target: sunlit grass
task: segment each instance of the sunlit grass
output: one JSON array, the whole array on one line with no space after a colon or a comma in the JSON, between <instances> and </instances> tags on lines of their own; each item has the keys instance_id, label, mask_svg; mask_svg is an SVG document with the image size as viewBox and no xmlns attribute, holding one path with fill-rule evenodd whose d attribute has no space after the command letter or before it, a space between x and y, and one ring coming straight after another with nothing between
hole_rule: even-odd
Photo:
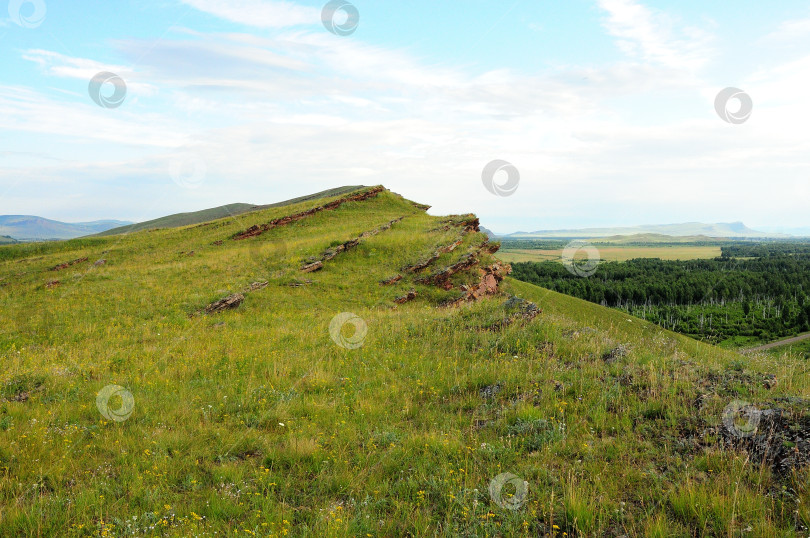
<instances>
[{"instance_id":1,"label":"sunlit grass","mask_svg":"<svg viewBox=\"0 0 810 538\"><path fill-rule=\"evenodd\" d=\"M230 241L233 233L316 204L274 209L202 226L69 243L3 247L0 286L0 535L92 535L425 536L566 536L796 535L807 518L806 472L783 478L702 437L702 428L717 423L732 394L717 390L700 409L694 405L710 370L723 375L732 363L746 371L775 373L780 381L773 389L749 386L741 396L756 404L782 394L807 396L807 376L800 358L746 357L705 345L612 310L507 279L502 291L536 302L544 311L534 321L491 332L484 327L503 316L504 295L450 310L436 305L460 293L415 285L409 277L392 287L378 284L457 238L461 231L386 192L366 202L348 204L250 240ZM319 273L303 274L298 268L311 256L401 216L406 219L331 261ZM337 346L329 335L329 322L339 312L353 312L365 320L369 331L362 347L351 351ZM106 421L96 407L96 393L112 383L131 391L136 406L125 422ZM528 482L528 499L515 511L494 503L487 488L494 477L507 471ZM266 279L269 287L250 293L238 309L209 317L197 314L209 302ZM467 234L463 246L437 261L434 270L448 265L484 241L483 234ZM91 261L55 273L48 268L85 255ZM392 300L414 287L417 299L396 308ZM628 355L606 362L602 356L622 343Z\"/></svg>"}]
</instances>

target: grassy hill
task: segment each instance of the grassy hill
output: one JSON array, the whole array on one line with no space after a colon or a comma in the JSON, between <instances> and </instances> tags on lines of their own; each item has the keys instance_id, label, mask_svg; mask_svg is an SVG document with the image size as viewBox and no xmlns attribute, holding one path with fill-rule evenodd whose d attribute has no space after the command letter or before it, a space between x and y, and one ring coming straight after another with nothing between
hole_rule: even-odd
<instances>
[{"instance_id":1,"label":"grassy hill","mask_svg":"<svg viewBox=\"0 0 810 538\"><path fill-rule=\"evenodd\" d=\"M102 236L127 234L133 232L166 228L173 228L197 224L214 220L238 216L250 212L296 204L308 201L318 200L347 193L363 187L361 186L344 186L346 187L335 188L285 201L267 205L259 205L240 203L231 204L194 212L175 214L144 222L114 228L95 235Z\"/></svg>"},{"instance_id":2,"label":"grassy hill","mask_svg":"<svg viewBox=\"0 0 810 538\"><path fill-rule=\"evenodd\" d=\"M805 439L807 379L805 360L761 354L743 356L691 340L612 310L504 277L504 269L473 216L434 217L394 193L367 188L353 193L252 212L194 226L41 245L3 247L0 269L0 535L323 536L791 536L805 533L810 519ZM724 411L740 399L762 408L753 436L734 420L723 421ZM206 315L205 309L223 298L237 307Z\"/></svg>"}]
</instances>

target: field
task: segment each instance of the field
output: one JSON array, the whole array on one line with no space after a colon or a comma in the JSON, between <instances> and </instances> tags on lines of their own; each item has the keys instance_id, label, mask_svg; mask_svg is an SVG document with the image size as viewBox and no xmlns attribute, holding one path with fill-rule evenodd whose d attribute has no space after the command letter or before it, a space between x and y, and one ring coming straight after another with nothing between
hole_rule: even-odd
<instances>
[{"instance_id":1,"label":"field","mask_svg":"<svg viewBox=\"0 0 810 538\"><path fill-rule=\"evenodd\" d=\"M330 201L311 201L189 227L40 245L0 247L0 536L634 536L799 536L810 528L810 495L803 440L810 389L806 360L767 354L742 355L701 343L620 312L505 277L496 293L456 306L441 306L477 285L497 262L467 216L433 217L400 196L383 190L378 196L318 212L237 242L233 235ZM729 412L741 399L773 412L750 435ZM239 308L205 315L205 306L236 292L245 292ZM775 418L791 428L766 436ZM300 270L315 259L325 260L319 272ZM442 281L451 266L465 269ZM397 275L404 277L390 286L379 283ZM418 280L423 276L439 280L439 287ZM402 270L426 262L422 272ZM350 248L338 249L371 230ZM533 318L528 301L542 310Z\"/></svg>"},{"instance_id":2,"label":"field","mask_svg":"<svg viewBox=\"0 0 810 538\"><path fill-rule=\"evenodd\" d=\"M659 258L665 260L676 260L709 259L721 255L721 246L659 246L652 244L648 246L596 246L602 261L624 261L637 258ZM563 249L515 249L505 248L500 252L499 257L508 263L523 262L554 261L562 260ZM587 258L587 254L580 250L574 259Z\"/></svg>"}]
</instances>

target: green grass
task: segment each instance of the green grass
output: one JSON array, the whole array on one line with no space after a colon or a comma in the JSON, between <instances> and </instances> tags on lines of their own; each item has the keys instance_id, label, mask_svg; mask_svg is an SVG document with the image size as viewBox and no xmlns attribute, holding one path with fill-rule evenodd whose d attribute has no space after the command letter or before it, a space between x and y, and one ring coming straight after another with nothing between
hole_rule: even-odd
<instances>
[{"instance_id":1,"label":"green grass","mask_svg":"<svg viewBox=\"0 0 810 538\"><path fill-rule=\"evenodd\" d=\"M166 228L176 228L226 218L231 218L251 212L299 204L305 202L338 196L362 188L359 186L348 186L335 188L277 203L265 205L257 205L242 203L236 203L194 212L176 214L152 220L115 228L95 235L99 236L106 236L126 234L142 231Z\"/></svg>"},{"instance_id":2,"label":"green grass","mask_svg":"<svg viewBox=\"0 0 810 538\"><path fill-rule=\"evenodd\" d=\"M459 293L418 285L411 276L390 287L378 283L456 239L460 231L388 191L374 199L348 204L242 242L228 239L240 230L323 203L306 202L197 226L81 241L4 247L0 275L0 536L153 536L433 536L687 536L710 535L793 536L810 520L807 471L780 478L739 452L722 448L704 429L718 424L724 407L734 398L762 404L779 395L808 396L804 361L765 356L745 357L691 340L615 311L506 278L501 295L453 309L437 306ZM310 257L401 216L403 221L327 263L321 272L303 275L298 268ZM329 334L329 322L340 312L355 312L369 327L363 346L350 351L336 345ZM125 387L135 399L132 415L122 423L105 419L96 407L96 393L111 383ZM513 511L495 503L487 490L493 478L508 471L529 483L526 503ZM495 331L485 329L503 316L507 293L533 301L544 310L536 319ZM269 287L250 293L238 309L211 316L194 315L208 303L265 279ZM708 382L741 372L776 372L780 381L773 389ZM486 239L472 232L453 253L443 255L432 271L451 264ZM86 255L90 261L55 273L48 268ZM630 351L613 362L602 359L605 354L623 343ZM392 301L414 287L419 297L398 307ZM456 275L456 284L476 282L477 273Z\"/></svg>"},{"instance_id":3,"label":"green grass","mask_svg":"<svg viewBox=\"0 0 810 538\"><path fill-rule=\"evenodd\" d=\"M806 359L810 358L810 340L805 340L800 342L775 347L767 350L767 353L777 356L789 355Z\"/></svg>"}]
</instances>

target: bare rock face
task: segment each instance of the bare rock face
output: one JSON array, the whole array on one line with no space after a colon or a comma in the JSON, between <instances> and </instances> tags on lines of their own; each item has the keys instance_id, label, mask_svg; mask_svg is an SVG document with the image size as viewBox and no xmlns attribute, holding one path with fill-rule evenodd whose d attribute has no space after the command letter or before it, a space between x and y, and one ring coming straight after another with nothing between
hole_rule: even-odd
<instances>
[{"instance_id":1,"label":"bare rock face","mask_svg":"<svg viewBox=\"0 0 810 538\"><path fill-rule=\"evenodd\" d=\"M50 271L57 271L65 269L74 265L88 261L88 257L83 257L78 259L63 263L51 268Z\"/></svg>"},{"instance_id":2,"label":"bare rock face","mask_svg":"<svg viewBox=\"0 0 810 538\"><path fill-rule=\"evenodd\" d=\"M221 312L225 310L237 308L244 300L245 296L240 293L233 294L208 305L205 309L205 313L209 314Z\"/></svg>"},{"instance_id":3,"label":"bare rock face","mask_svg":"<svg viewBox=\"0 0 810 538\"><path fill-rule=\"evenodd\" d=\"M263 281L259 282L255 282L253 283L242 292L244 293L248 293L266 288L269 284L269 282L267 281Z\"/></svg>"},{"instance_id":4,"label":"bare rock face","mask_svg":"<svg viewBox=\"0 0 810 538\"><path fill-rule=\"evenodd\" d=\"M511 273L511 265L497 262L489 266L479 268L481 279L478 285L472 288L466 288L463 296L447 304L447 306L457 306L466 302L476 301L486 296L498 294L498 286L505 276Z\"/></svg>"},{"instance_id":5,"label":"bare rock face","mask_svg":"<svg viewBox=\"0 0 810 538\"><path fill-rule=\"evenodd\" d=\"M391 277L380 282L380 285L385 285L383 286L395 284L403 279L403 275L396 275L392 277Z\"/></svg>"},{"instance_id":6,"label":"bare rock face","mask_svg":"<svg viewBox=\"0 0 810 538\"><path fill-rule=\"evenodd\" d=\"M301 267L301 271L305 273L309 273L317 271L323 268L323 261L317 261L312 263L307 264Z\"/></svg>"},{"instance_id":7,"label":"bare rock face","mask_svg":"<svg viewBox=\"0 0 810 538\"><path fill-rule=\"evenodd\" d=\"M405 295L397 298L394 302L397 304L403 304L410 301L414 299L417 295L416 291L412 290Z\"/></svg>"},{"instance_id":8,"label":"bare rock face","mask_svg":"<svg viewBox=\"0 0 810 538\"><path fill-rule=\"evenodd\" d=\"M498 291L498 286L505 276L511 273L511 265L504 265L496 263L492 265L481 269L482 277L478 287L472 290L469 295L471 300L475 300L488 295L495 295Z\"/></svg>"}]
</instances>

